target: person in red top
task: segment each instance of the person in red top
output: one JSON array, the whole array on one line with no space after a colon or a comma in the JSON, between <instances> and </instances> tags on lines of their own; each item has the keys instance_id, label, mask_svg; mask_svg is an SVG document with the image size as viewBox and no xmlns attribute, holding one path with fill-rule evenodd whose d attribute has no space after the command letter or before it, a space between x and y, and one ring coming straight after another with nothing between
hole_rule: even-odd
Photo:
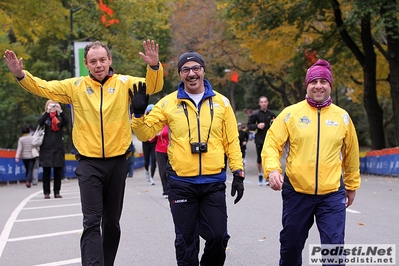
<instances>
[{"instance_id":1,"label":"person in red top","mask_svg":"<svg viewBox=\"0 0 399 266\"><path fill-rule=\"evenodd\" d=\"M166 125L158 135L158 137L155 149L155 153L156 159L158 166L159 174L161 181L163 189L163 196L164 198L168 198L168 177L166 169L168 160L167 150L169 145L169 129L167 125Z\"/></svg>"},{"instance_id":2,"label":"person in red top","mask_svg":"<svg viewBox=\"0 0 399 266\"><path fill-rule=\"evenodd\" d=\"M154 180L153 180L156 168L156 166L155 147L157 140L157 136L154 136L154 137L146 141L142 141L142 147L144 159L144 166L146 175L146 179L151 185L155 185ZM148 115L151 111L154 105L155 104L149 104L145 110L145 114ZM150 167L149 169L150 165L151 163L151 169Z\"/></svg>"}]
</instances>

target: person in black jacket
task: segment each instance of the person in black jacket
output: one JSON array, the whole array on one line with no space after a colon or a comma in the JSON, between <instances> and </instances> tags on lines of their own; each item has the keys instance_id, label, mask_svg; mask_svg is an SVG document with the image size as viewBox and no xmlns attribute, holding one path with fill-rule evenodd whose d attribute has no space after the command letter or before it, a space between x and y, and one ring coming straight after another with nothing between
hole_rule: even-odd
<instances>
[{"instance_id":1,"label":"person in black jacket","mask_svg":"<svg viewBox=\"0 0 399 266\"><path fill-rule=\"evenodd\" d=\"M247 124L248 130L252 131L256 130L255 137L255 141L257 156L257 163L258 175L259 179L258 182L260 186L263 184L264 177L263 176L261 160L261 153L265 139L267 131L270 127L270 126L274 119L276 117L274 113L268 110L268 106L269 102L266 96L261 96L259 99L259 103L260 109L255 111L249 118ZM268 185L268 181L266 179L264 184Z\"/></svg>"},{"instance_id":2,"label":"person in black jacket","mask_svg":"<svg viewBox=\"0 0 399 266\"><path fill-rule=\"evenodd\" d=\"M54 181L53 182L53 192L55 198L63 198L60 194L61 186L62 172L65 162L65 155L63 133L62 128L69 123L69 120L62 111L61 107L59 103L48 99L45 106L45 111L42 116L38 120L38 124L41 126L45 125L45 133L42 145L40 147L39 164L43 169L43 191L45 200L50 198L50 186L51 168L53 168Z\"/></svg>"},{"instance_id":3,"label":"person in black jacket","mask_svg":"<svg viewBox=\"0 0 399 266\"><path fill-rule=\"evenodd\" d=\"M248 131L243 129L242 124L243 123L238 123L238 127L239 139L240 147L242 155L243 162L244 166L246 162L245 158L246 156L246 146L249 139L249 135Z\"/></svg>"}]
</instances>

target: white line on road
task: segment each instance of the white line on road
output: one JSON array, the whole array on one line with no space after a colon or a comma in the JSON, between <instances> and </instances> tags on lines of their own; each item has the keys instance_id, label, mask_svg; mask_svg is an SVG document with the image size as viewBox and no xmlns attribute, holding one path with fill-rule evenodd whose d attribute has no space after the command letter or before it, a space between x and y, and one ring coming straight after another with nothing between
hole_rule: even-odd
<instances>
[{"instance_id":1,"label":"white line on road","mask_svg":"<svg viewBox=\"0 0 399 266\"><path fill-rule=\"evenodd\" d=\"M67 218L71 217L82 216L82 213L78 213L80 214L63 215L59 216L43 217L38 218L24 219L17 220L14 222L27 222L34 221L45 220L52 219Z\"/></svg>"},{"instance_id":2,"label":"white line on road","mask_svg":"<svg viewBox=\"0 0 399 266\"><path fill-rule=\"evenodd\" d=\"M8 239L8 242L13 242L26 240L42 238L49 237L57 236L61 235L72 234L81 233L82 231L82 229L78 229L80 230L73 230L61 232L46 234L36 235L23 237L13 238Z\"/></svg>"},{"instance_id":3,"label":"white line on road","mask_svg":"<svg viewBox=\"0 0 399 266\"><path fill-rule=\"evenodd\" d=\"M357 213L355 214L362 213L360 211L352 210L347 208L346 211L352 213Z\"/></svg>"},{"instance_id":4,"label":"white line on road","mask_svg":"<svg viewBox=\"0 0 399 266\"><path fill-rule=\"evenodd\" d=\"M81 258L75 258L77 259L73 259L61 261L48 263L44 264L39 264L33 266L54 266L67 265L75 263L81 263Z\"/></svg>"},{"instance_id":5,"label":"white line on road","mask_svg":"<svg viewBox=\"0 0 399 266\"><path fill-rule=\"evenodd\" d=\"M35 207L23 208L23 210L33 210L40 209L55 208L61 207L74 206L82 205L79 203L75 203L77 204L71 204L55 205L49 206Z\"/></svg>"},{"instance_id":6,"label":"white line on road","mask_svg":"<svg viewBox=\"0 0 399 266\"><path fill-rule=\"evenodd\" d=\"M24 199L15 209L10 216L6 223L0 236L0 259L1 257L4 249L9 237L12 228L14 223L20 212L29 200L41 193L42 193L42 191L38 191L38 192L32 194Z\"/></svg>"}]
</instances>

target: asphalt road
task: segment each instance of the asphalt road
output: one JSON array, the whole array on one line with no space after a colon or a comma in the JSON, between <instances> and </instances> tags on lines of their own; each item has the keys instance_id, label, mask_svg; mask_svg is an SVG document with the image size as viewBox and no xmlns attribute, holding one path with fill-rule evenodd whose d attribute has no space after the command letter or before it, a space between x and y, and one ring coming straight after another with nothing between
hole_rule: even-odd
<instances>
[{"instance_id":1,"label":"asphalt road","mask_svg":"<svg viewBox=\"0 0 399 266\"><path fill-rule=\"evenodd\" d=\"M82 220L77 179L62 182L62 199L43 200L41 184L28 189L22 184L0 185L0 200L1 204L0 221L0 266L53 265L80 265L80 256L79 241L82 230ZM231 177L228 178L227 198L229 219L228 226L231 238L228 244L226 266L250 266L278 265L279 253L279 233L281 229L281 199L280 192L272 191L268 186L258 186L254 142L249 142L246 169L245 193L243 199L237 204L233 205L233 199L229 194ZM174 251L174 229L168 203L162 196L161 184L157 173L155 177L155 187L145 181L144 170L140 169L134 173L134 177L127 179L124 208L121 220L122 236L115 265L160 266L176 265ZM399 178L368 176L364 175L354 203L347 211L346 243L355 244L395 244L399 247L399 214L398 210L399 194ZM308 244L319 244L317 228L313 225L303 253L303 265L308 265Z\"/></svg>"}]
</instances>

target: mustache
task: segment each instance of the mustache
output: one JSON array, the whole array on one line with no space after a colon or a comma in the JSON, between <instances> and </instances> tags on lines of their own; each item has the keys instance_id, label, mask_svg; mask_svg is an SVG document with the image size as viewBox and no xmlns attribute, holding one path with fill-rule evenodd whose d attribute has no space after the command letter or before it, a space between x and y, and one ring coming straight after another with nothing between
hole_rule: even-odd
<instances>
[{"instance_id":1,"label":"mustache","mask_svg":"<svg viewBox=\"0 0 399 266\"><path fill-rule=\"evenodd\" d=\"M185 79L190 82L191 81L195 81L199 79L199 76L197 75L192 75L194 76L189 76Z\"/></svg>"}]
</instances>

